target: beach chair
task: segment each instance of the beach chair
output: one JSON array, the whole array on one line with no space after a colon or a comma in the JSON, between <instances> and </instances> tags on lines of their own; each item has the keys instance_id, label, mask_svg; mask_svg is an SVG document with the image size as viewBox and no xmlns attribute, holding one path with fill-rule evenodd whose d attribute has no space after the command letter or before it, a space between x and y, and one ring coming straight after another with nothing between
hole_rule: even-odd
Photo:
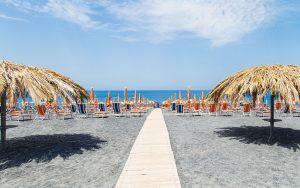
<instances>
[{"instance_id":1,"label":"beach chair","mask_svg":"<svg viewBox=\"0 0 300 188\"><path fill-rule=\"evenodd\" d=\"M143 110L138 107L134 107L136 108L132 108L129 112L128 110L129 114L128 112L129 117L141 117L143 112Z\"/></svg>"},{"instance_id":2,"label":"beach chair","mask_svg":"<svg viewBox=\"0 0 300 188\"><path fill-rule=\"evenodd\" d=\"M67 119L71 119L73 118L73 114L71 110L72 109L65 108L63 109L58 109L56 110L56 114L55 114L57 119L63 119L63 120Z\"/></svg>"},{"instance_id":3,"label":"beach chair","mask_svg":"<svg viewBox=\"0 0 300 188\"><path fill-rule=\"evenodd\" d=\"M75 104L72 104L71 107L71 113L76 114L77 113L77 109Z\"/></svg>"},{"instance_id":4,"label":"beach chair","mask_svg":"<svg viewBox=\"0 0 300 188\"><path fill-rule=\"evenodd\" d=\"M191 103L189 102L185 104L184 107L184 113L186 114L190 114L192 112Z\"/></svg>"},{"instance_id":5,"label":"beach chair","mask_svg":"<svg viewBox=\"0 0 300 188\"><path fill-rule=\"evenodd\" d=\"M279 114L280 117L282 113L282 103L279 101L278 100L275 104L275 112Z\"/></svg>"},{"instance_id":6,"label":"beach chair","mask_svg":"<svg viewBox=\"0 0 300 188\"><path fill-rule=\"evenodd\" d=\"M242 116L250 116L251 114L251 108L249 103L245 103L244 105L243 103L243 112Z\"/></svg>"},{"instance_id":7,"label":"beach chair","mask_svg":"<svg viewBox=\"0 0 300 188\"><path fill-rule=\"evenodd\" d=\"M171 111L174 111L172 112L176 111L176 104L177 103L173 102L171 104Z\"/></svg>"},{"instance_id":8,"label":"beach chair","mask_svg":"<svg viewBox=\"0 0 300 188\"><path fill-rule=\"evenodd\" d=\"M127 112L131 111L132 109L132 105L130 104L124 104L124 111Z\"/></svg>"},{"instance_id":9,"label":"beach chair","mask_svg":"<svg viewBox=\"0 0 300 188\"><path fill-rule=\"evenodd\" d=\"M96 110L92 115L92 117L101 118L105 118L109 117L109 115L107 111L106 110L104 103L100 103L99 105L98 103L98 108Z\"/></svg>"},{"instance_id":10,"label":"beach chair","mask_svg":"<svg viewBox=\"0 0 300 188\"><path fill-rule=\"evenodd\" d=\"M204 114L209 114L209 110L207 105L205 101L203 99L201 102L201 112L202 116Z\"/></svg>"},{"instance_id":11,"label":"beach chair","mask_svg":"<svg viewBox=\"0 0 300 188\"><path fill-rule=\"evenodd\" d=\"M220 115L227 116L233 115L234 114L232 109L229 109L228 104L227 102L223 102L222 104L221 102L220 111Z\"/></svg>"},{"instance_id":12,"label":"beach chair","mask_svg":"<svg viewBox=\"0 0 300 188\"><path fill-rule=\"evenodd\" d=\"M47 110L45 105L38 105L37 104L36 109L37 112L35 117L34 120L41 120L50 119L50 115Z\"/></svg>"},{"instance_id":13,"label":"beach chair","mask_svg":"<svg viewBox=\"0 0 300 188\"><path fill-rule=\"evenodd\" d=\"M214 102L213 104L209 104L209 110L208 111L209 115L212 115L217 116L217 106Z\"/></svg>"},{"instance_id":14,"label":"beach chair","mask_svg":"<svg viewBox=\"0 0 300 188\"><path fill-rule=\"evenodd\" d=\"M291 113L292 117L300 117L300 109L297 109L294 105L291 111Z\"/></svg>"},{"instance_id":15,"label":"beach chair","mask_svg":"<svg viewBox=\"0 0 300 188\"><path fill-rule=\"evenodd\" d=\"M105 104L104 103L100 103L99 106L99 110L105 112L106 111Z\"/></svg>"},{"instance_id":16,"label":"beach chair","mask_svg":"<svg viewBox=\"0 0 300 188\"><path fill-rule=\"evenodd\" d=\"M270 115L270 109L265 105L263 106L259 107L261 108L256 109L255 114L255 116L260 117L269 117ZM275 109L276 111L276 108Z\"/></svg>"},{"instance_id":17,"label":"beach chair","mask_svg":"<svg viewBox=\"0 0 300 188\"><path fill-rule=\"evenodd\" d=\"M201 114L201 107L200 102L195 102L194 104L193 111L192 115L195 116L200 116Z\"/></svg>"},{"instance_id":18,"label":"beach chair","mask_svg":"<svg viewBox=\"0 0 300 188\"><path fill-rule=\"evenodd\" d=\"M76 117L79 118L88 118L89 116L86 110L86 104L82 103L80 104L78 104L78 111Z\"/></svg>"},{"instance_id":19,"label":"beach chair","mask_svg":"<svg viewBox=\"0 0 300 188\"><path fill-rule=\"evenodd\" d=\"M233 114L239 114L241 111L240 105L239 105L236 103L232 103L230 109L231 107L231 109L233 112Z\"/></svg>"},{"instance_id":20,"label":"beach chair","mask_svg":"<svg viewBox=\"0 0 300 188\"><path fill-rule=\"evenodd\" d=\"M124 117L123 110L122 112L121 104L119 103L114 103L112 104L113 110L113 114L117 117Z\"/></svg>"},{"instance_id":21,"label":"beach chair","mask_svg":"<svg viewBox=\"0 0 300 188\"><path fill-rule=\"evenodd\" d=\"M184 105L182 104L177 104L176 107L176 111L177 115L183 115L184 113Z\"/></svg>"},{"instance_id":22,"label":"beach chair","mask_svg":"<svg viewBox=\"0 0 300 188\"><path fill-rule=\"evenodd\" d=\"M30 120L32 119L33 113L31 113L21 110L13 110L8 113L8 118L11 120L21 121Z\"/></svg>"}]
</instances>

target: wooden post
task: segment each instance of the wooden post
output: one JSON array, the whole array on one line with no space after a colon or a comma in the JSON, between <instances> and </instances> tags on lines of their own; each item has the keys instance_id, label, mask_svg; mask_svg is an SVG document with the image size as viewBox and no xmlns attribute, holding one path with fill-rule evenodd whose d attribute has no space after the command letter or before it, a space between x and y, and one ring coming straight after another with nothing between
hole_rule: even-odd
<instances>
[{"instance_id":1,"label":"wooden post","mask_svg":"<svg viewBox=\"0 0 300 188\"><path fill-rule=\"evenodd\" d=\"M6 137L6 91L4 91L1 96L1 143L3 149L5 147Z\"/></svg>"},{"instance_id":2,"label":"wooden post","mask_svg":"<svg viewBox=\"0 0 300 188\"><path fill-rule=\"evenodd\" d=\"M256 92L253 92L252 97L253 97L252 100L253 108L254 110L256 106L257 94Z\"/></svg>"},{"instance_id":3,"label":"wooden post","mask_svg":"<svg viewBox=\"0 0 300 188\"><path fill-rule=\"evenodd\" d=\"M271 94L271 96L270 103L271 107L270 111L271 110L270 125L270 133L269 140L270 142L273 136L274 126L274 103L275 95Z\"/></svg>"}]
</instances>

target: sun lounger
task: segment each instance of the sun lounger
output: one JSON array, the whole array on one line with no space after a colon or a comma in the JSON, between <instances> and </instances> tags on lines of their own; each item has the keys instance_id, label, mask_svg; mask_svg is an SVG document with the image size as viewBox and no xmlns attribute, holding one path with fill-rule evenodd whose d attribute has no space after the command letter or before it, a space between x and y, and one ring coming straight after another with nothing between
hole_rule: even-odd
<instances>
[{"instance_id":1,"label":"sun lounger","mask_svg":"<svg viewBox=\"0 0 300 188\"><path fill-rule=\"evenodd\" d=\"M128 110L128 115L131 117L141 117L143 112L138 108L135 108L131 109L129 112Z\"/></svg>"},{"instance_id":2,"label":"sun lounger","mask_svg":"<svg viewBox=\"0 0 300 188\"><path fill-rule=\"evenodd\" d=\"M249 103L245 103L244 105L243 103L243 116L250 116L251 115L251 111L250 104Z\"/></svg>"},{"instance_id":3,"label":"sun lounger","mask_svg":"<svg viewBox=\"0 0 300 188\"><path fill-rule=\"evenodd\" d=\"M255 115L258 117L269 117L270 115L270 110L265 108L260 108L262 109L259 109L255 111Z\"/></svg>"},{"instance_id":4,"label":"sun lounger","mask_svg":"<svg viewBox=\"0 0 300 188\"><path fill-rule=\"evenodd\" d=\"M56 111L56 115L57 119L64 119L62 120L68 119L72 119L73 117L73 112L72 114L71 110L65 109L59 109Z\"/></svg>"},{"instance_id":5,"label":"sun lounger","mask_svg":"<svg viewBox=\"0 0 300 188\"><path fill-rule=\"evenodd\" d=\"M292 112L292 116L295 117L300 117L300 110L298 110L294 109Z\"/></svg>"},{"instance_id":6,"label":"sun lounger","mask_svg":"<svg viewBox=\"0 0 300 188\"><path fill-rule=\"evenodd\" d=\"M282 112L282 106L281 102L277 101L275 104L275 109L276 113L281 114Z\"/></svg>"},{"instance_id":7,"label":"sun lounger","mask_svg":"<svg viewBox=\"0 0 300 188\"><path fill-rule=\"evenodd\" d=\"M182 104L177 104L176 107L176 111L177 115L183 115L184 113L184 105Z\"/></svg>"},{"instance_id":8,"label":"sun lounger","mask_svg":"<svg viewBox=\"0 0 300 188\"><path fill-rule=\"evenodd\" d=\"M174 103L171 103L171 111L176 111L176 103L172 102Z\"/></svg>"},{"instance_id":9,"label":"sun lounger","mask_svg":"<svg viewBox=\"0 0 300 188\"><path fill-rule=\"evenodd\" d=\"M105 118L109 117L109 115L107 111L106 110L104 103L100 103L93 113L92 114L93 119L94 117L99 118Z\"/></svg>"},{"instance_id":10,"label":"sun lounger","mask_svg":"<svg viewBox=\"0 0 300 188\"><path fill-rule=\"evenodd\" d=\"M78 111L76 117L79 118L88 118L89 116L86 110L86 104L82 103L83 104L78 104Z\"/></svg>"},{"instance_id":11,"label":"sun lounger","mask_svg":"<svg viewBox=\"0 0 300 188\"><path fill-rule=\"evenodd\" d=\"M221 105L220 110L220 115L227 116L233 115L234 114L232 109L229 109L228 104L227 102L223 102Z\"/></svg>"},{"instance_id":12,"label":"sun lounger","mask_svg":"<svg viewBox=\"0 0 300 188\"><path fill-rule=\"evenodd\" d=\"M119 103L113 103L112 107L113 105L113 114L117 117L124 117L124 116L123 112L121 108L121 104Z\"/></svg>"},{"instance_id":13,"label":"sun lounger","mask_svg":"<svg viewBox=\"0 0 300 188\"><path fill-rule=\"evenodd\" d=\"M209 115L213 115L217 116L217 105L215 104L210 104L209 107Z\"/></svg>"},{"instance_id":14,"label":"sun lounger","mask_svg":"<svg viewBox=\"0 0 300 188\"><path fill-rule=\"evenodd\" d=\"M37 112L35 117L34 120L41 120L50 119L50 115L47 110L45 105L37 105L36 108Z\"/></svg>"},{"instance_id":15,"label":"sun lounger","mask_svg":"<svg viewBox=\"0 0 300 188\"><path fill-rule=\"evenodd\" d=\"M192 115L195 116L200 116L202 114L201 111L201 106L199 102L198 102L194 104Z\"/></svg>"},{"instance_id":16,"label":"sun lounger","mask_svg":"<svg viewBox=\"0 0 300 188\"><path fill-rule=\"evenodd\" d=\"M31 120L33 116L33 113L31 113L28 111L15 110L8 113L8 115L9 119L12 120L20 121Z\"/></svg>"}]
</instances>

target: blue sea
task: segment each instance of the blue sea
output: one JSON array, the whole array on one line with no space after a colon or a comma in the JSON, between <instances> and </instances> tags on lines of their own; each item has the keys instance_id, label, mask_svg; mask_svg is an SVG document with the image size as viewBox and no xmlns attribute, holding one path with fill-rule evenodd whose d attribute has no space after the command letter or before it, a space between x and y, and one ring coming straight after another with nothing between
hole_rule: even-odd
<instances>
[{"instance_id":1,"label":"blue sea","mask_svg":"<svg viewBox=\"0 0 300 188\"><path fill-rule=\"evenodd\" d=\"M176 93L176 97L180 91L181 93L182 98L186 98L187 92L186 90L136 90L136 92L141 94L141 97L146 98L153 101L157 102L161 102L160 103L172 96ZM108 92L110 92L111 97L113 100L117 100L118 93L120 95L120 99L123 100L123 96L124 92L123 90L110 90L112 91L104 90L106 91L100 90L96 90L95 92L95 96L97 97L99 101L105 101L105 100L107 96ZM206 96L209 92L209 90L192 90L191 93L191 97L193 98L195 93L197 98L201 97L202 95L202 91ZM135 91L133 90L128 90L128 97L133 99Z\"/></svg>"}]
</instances>

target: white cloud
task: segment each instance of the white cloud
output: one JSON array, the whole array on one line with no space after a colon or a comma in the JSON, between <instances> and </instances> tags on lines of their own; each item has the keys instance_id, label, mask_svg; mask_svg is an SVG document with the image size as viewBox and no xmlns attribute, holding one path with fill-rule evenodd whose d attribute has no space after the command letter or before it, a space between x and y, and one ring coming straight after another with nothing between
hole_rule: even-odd
<instances>
[{"instance_id":1,"label":"white cloud","mask_svg":"<svg viewBox=\"0 0 300 188\"><path fill-rule=\"evenodd\" d=\"M77 4L73 2L69 1L57 0L49 0L45 6L43 8L44 11L52 14L56 17L61 19L67 21L77 24L85 28L96 28L100 27L101 23L98 21L94 21L90 16L95 13L88 7L83 4Z\"/></svg>"},{"instance_id":2,"label":"white cloud","mask_svg":"<svg viewBox=\"0 0 300 188\"><path fill-rule=\"evenodd\" d=\"M22 18L14 17L3 14L0 13L0 19L3 19L15 21L26 21L26 20Z\"/></svg>"},{"instance_id":3,"label":"white cloud","mask_svg":"<svg viewBox=\"0 0 300 188\"><path fill-rule=\"evenodd\" d=\"M189 34L194 36L211 40L213 45L221 45L239 40L241 38L246 34L260 27L265 23L271 20L276 14L276 0L270 0L190 0L140 0L138 1L130 1L123 3L112 3L106 7L110 13L116 16L125 23L126 27L139 32L144 34L150 40L172 40L178 37Z\"/></svg>"},{"instance_id":4,"label":"white cloud","mask_svg":"<svg viewBox=\"0 0 300 188\"><path fill-rule=\"evenodd\" d=\"M101 22L93 20L91 16L96 13L83 1L77 0L54 0L40 1L26 0L28 1L22 0L4 0L5 3L12 5L19 8L24 11L28 12L33 11L43 13L47 13L65 21L73 23L79 25L84 28L98 28L101 26Z\"/></svg>"},{"instance_id":5,"label":"white cloud","mask_svg":"<svg viewBox=\"0 0 300 188\"><path fill-rule=\"evenodd\" d=\"M145 40L157 42L174 40L181 37L187 37L204 38L210 40L214 46L222 45L240 40L247 34L263 26L276 17L280 9L280 0L126 0L122 1L114 0L48 0L40 1L26 0L3 0L7 3L26 10L34 10L40 12L48 13L60 19L79 25L84 28L98 28L104 25L108 25L113 30L117 31L113 36L119 35L127 41ZM100 19L93 15L105 15Z\"/></svg>"}]
</instances>

